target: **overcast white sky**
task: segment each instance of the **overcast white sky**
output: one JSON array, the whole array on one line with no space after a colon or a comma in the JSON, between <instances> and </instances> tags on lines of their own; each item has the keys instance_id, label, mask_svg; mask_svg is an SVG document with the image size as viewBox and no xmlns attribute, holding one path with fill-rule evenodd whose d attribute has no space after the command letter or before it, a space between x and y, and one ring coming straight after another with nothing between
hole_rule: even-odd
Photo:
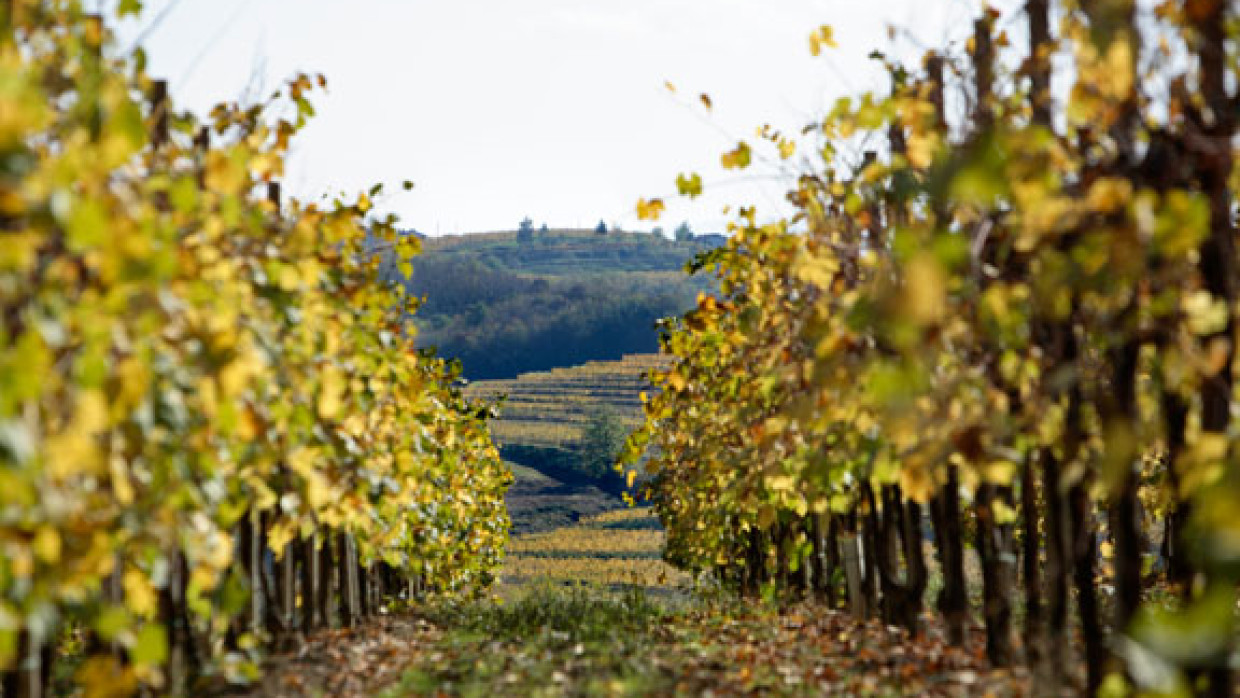
<instances>
[{"instance_id":1,"label":"overcast white sky","mask_svg":"<svg viewBox=\"0 0 1240 698\"><path fill-rule=\"evenodd\" d=\"M722 202L753 203L774 214L782 207L780 169L762 165L739 178L718 168L719 153L764 123L794 131L846 94L883 86L884 80L866 56L876 48L908 57L967 37L981 0L149 0L143 21L152 74L169 79L178 105L204 113L216 101L236 99L258 73L268 93L297 70L326 74L330 91L316 99L320 114L298 142L287 184L295 194L308 198L388 182L390 193L380 205L399 214L403 224L431 234L513 229L524 216L553 226L594 226L600 219L636 230L653 225L636 219L634 205L639 197L667 197L666 228L687 219L698 232L723 229ZM681 204L673 195L677 173L702 172L709 196ZM822 58L809 55L808 34L822 23L833 24L840 46ZM708 115L695 98L701 91L711 94L716 108ZM417 186L406 194L397 185L407 178ZM905 32L889 41L888 24ZM136 34L132 26L123 32L122 46ZM992 3L1007 9L1020 4L1012 0ZM670 95L665 80L679 88Z\"/></svg>"}]
</instances>

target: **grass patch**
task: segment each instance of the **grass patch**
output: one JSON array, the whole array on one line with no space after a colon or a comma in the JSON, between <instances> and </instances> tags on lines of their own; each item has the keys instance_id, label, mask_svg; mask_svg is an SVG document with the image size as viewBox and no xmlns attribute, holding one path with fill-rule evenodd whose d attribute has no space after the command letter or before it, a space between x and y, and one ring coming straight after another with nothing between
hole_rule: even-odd
<instances>
[{"instance_id":1,"label":"grass patch","mask_svg":"<svg viewBox=\"0 0 1240 698\"><path fill-rule=\"evenodd\" d=\"M668 618L668 613L638 588L617 593L590 586L558 587L537 584L509 603L477 602L443 605L425 612L429 621L449 629L434 651L408 669L397 684L381 694L386 698L409 696L549 696L606 695L634 696L664 693L674 677L652 668L644 648L649 647L652 631Z\"/></svg>"},{"instance_id":2,"label":"grass patch","mask_svg":"<svg viewBox=\"0 0 1240 698\"><path fill-rule=\"evenodd\" d=\"M527 642L534 640L556 647L583 643L592 644L620 642L636 634L644 634L653 622L662 616L663 612L641 589L631 588L615 593L587 585L564 587L545 583L532 586L513 602L502 604L477 603L449 611L455 614L457 627L503 640Z\"/></svg>"},{"instance_id":3,"label":"grass patch","mask_svg":"<svg viewBox=\"0 0 1240 698\"><path fill-rule=\"evenodd\" d=\"M412 696L733 696L750 695L803 697L831 695L864 696L987 696L1028 694L1027 679L1010 671L988 672L980 655L947 647L932 636L910 638L904 631L877 623L858 625L849 615L813 606L778 607L731 598L666 605L636 588L614 593L594 586L543 586L529 588L509 603L485 602L448 604L424 611L431 623L442 629L432 644L411 647L412 659L399 682L381 695L385 698Z\"/></svg>"}]
</instances>

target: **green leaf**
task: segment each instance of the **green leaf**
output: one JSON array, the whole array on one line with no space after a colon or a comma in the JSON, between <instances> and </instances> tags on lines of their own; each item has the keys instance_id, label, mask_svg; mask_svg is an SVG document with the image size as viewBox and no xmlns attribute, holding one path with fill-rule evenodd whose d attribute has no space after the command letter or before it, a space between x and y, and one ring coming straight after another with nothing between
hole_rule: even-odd
<instances>
[{"instance_id":1,"label":"green leaf","mask_svg":"<svg viewBox=\"0 0 1240 698\"><path fill-rule=\"evenodd\" d=\"M246 609L250 600L250 594L249 585L245 575L241 569L234 568L229 575L224 584L220 594L219 608L226 615L233 615Z\"/></svg>"},{"instance_id":2,"label":"green leaf","mask_svg":"<svg viewBox=\"0 0 1240 698\"><path fill-rule=\"evenodd\" d=\"M136 665L157 666L166 662L168 655L168 645L166 629L160 624L153 623L145 626L139 631L132 653L132 658Z\"/></svg>"},{"instance_id":3,"label":"green leaf","mask_svg":"<svg viewBox=\"0 0 1240 698\"><path fill-rule=\"evenodd\" d=\"M701 177L696 173L691 173L688 175L682 174L677 177L676 184L680 195L695 198L701 195L703 190L703 185Z\"/></svg>"},{"instance_id":4,"label":"green leaf","mask_svg":"<svg viewBox=\"0 0 1240 698\"><path fill-rule=\"evenodd\" d=\"M104 609L95 620L94 629L104 641L112 641L122 632L130 626L131 616L123 606L112 606Z\"/></svg>"},{"instance_id":5,"label":"green leaf","mask_svg":"<svg viewBox=\"0 0 1240 698\"><path fill-rule=\"evenodd\" d=\"M103 241L107 235L108 221L107 212L97 200L91 199L86 199L79 202L68 220L67 225L68 238L73 249L82 250L94 247Z\"/></svg>"}]
</instances>

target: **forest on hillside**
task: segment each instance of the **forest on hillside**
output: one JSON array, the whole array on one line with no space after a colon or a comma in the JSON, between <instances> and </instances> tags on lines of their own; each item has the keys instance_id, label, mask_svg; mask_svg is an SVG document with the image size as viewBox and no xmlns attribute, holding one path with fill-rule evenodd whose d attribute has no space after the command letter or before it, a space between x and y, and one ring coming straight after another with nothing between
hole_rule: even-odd
<instances>
[{"instance_id":1,"label":"forest on hillside","mask_svg":"<svg viewBox=\"0 0 1240 698\"><path fill-rule=\"evenodd\" d=\"M468 379L512 378L521 373L658 351L656 321L683 313L711 286L706 278L685 276L682 269L698 254L715 247L723 239L715 236L705 240L670 241L647 234L556 231L536 234L532 241L520 242L515 233L457 237L451 240L425 240L423 255L414 259L407 286L413 296L425 299L416 316L420 347L435 347L441 355L460 359Z\"/></svg>"}]
</instances>

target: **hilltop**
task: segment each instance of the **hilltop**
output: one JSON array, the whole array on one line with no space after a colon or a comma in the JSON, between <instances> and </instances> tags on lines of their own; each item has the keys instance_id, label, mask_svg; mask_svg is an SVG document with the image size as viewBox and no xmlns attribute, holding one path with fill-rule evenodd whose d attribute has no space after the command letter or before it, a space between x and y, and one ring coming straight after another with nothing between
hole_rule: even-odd
<instances>
[{"instance_id":1,"label":"hilltop","mask_svg":"<svg viewBox=\"0 0 1240 698\"><path fill-rule=\"evenodd\" d=\"M685 312L692 307L698 294L710 290L709 278L687 276L682 269L696 256L723 243L723 235L707 235L677 241L650 234L613 231L602 235L591 230L566 229L520 235L516 231L424 238L422 254L414 260L412 277L405 282L411 293L426 299L415 318L421 347L435 347L441 355L459 358L469 379L504 379L528 372L581 364L593 360L619 360L626 354L657 352L656 320Z\"/></svg>"},{"instance_id":2,"label":"hilltop","mask_svg":"<svg viewBox=\"0 0 1240 698\"><path fill-rule=\"evenodd\" d=\"M681 272L684 266L695 254L721 245L727 239L717 234L699 235L687 240L674 240L648 233L613 231L602 234L590 229L555 229L544 232L534 232L524 241L517 231L502 231L423 238L423 257L450 260L473 259L490 268L531 275L553 277L578 277L584 275L647 272Z\"/></svg>"}]
</instances>

